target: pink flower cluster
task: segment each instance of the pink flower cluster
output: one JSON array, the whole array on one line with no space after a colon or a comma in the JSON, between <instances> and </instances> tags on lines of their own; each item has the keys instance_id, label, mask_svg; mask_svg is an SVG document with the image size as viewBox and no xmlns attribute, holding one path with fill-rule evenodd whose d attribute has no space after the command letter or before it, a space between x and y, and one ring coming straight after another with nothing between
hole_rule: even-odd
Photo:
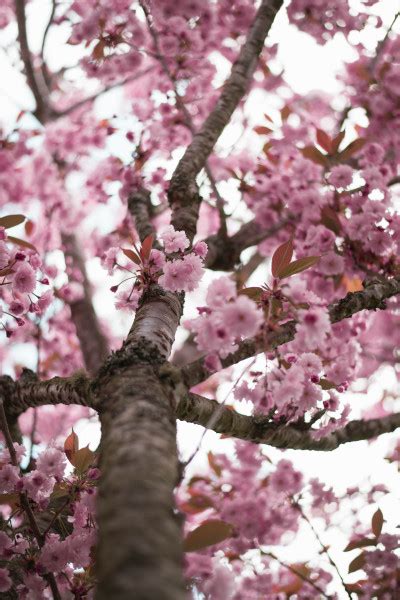
<instances>
[{"instance_id":1,"label":"pink flower cluster","mask_svg":"<svg viewBox=\"0 0 400 600\"><path fill-rule=\"evenodd\" d=\"M200 314L197 318L186 321L185 325L196 334L196 342L198 349L210 355L210 359L214 356L225 357L236 349L238 340L256 335L263 322L263 315L254 302L245 296L241 295L237 296L236 287L233 281L227 277L221 277L210 284L206 295L207 307L197 308Z\"/></svg>"},{"instance_id":2,"label":"pink flower cluster","mask_svg":"<svg viewBox=\"0 0 400 600\"><path fill-rule=\"evenodd\" d=\"M23 507L21 495L26 497L30 505L30 509L40 531L44 532L42 540L38 540L32 527L22 535L17 532L26 517L23 511L12 511L6 504L2 504L2 515L8 519L8 526L0 532L0 557L2 564L0 571L0 592L7 592L12 588L17 591L18 598L37 600L48 597L48 586L47 573L53 574L62 597L68 597L80 593L86 597L94 582L86 572L92 561L91 550L96 540L96 530L94 521L96 484L99 470L93 468L80 473L73 473L67 477L65 473L66 461L64 452L50 446L37 457L35 468L23 474L18 467L9 463L10 457L7 450L2 451L0 473L0 494L7 494L12 507L16 504ZM25 447L13 444L19 461L25 454ZM64 525L60 528L56 525L61 519ZM80 569L85 577L78 573Z\"/></svg>"}]
</instances>

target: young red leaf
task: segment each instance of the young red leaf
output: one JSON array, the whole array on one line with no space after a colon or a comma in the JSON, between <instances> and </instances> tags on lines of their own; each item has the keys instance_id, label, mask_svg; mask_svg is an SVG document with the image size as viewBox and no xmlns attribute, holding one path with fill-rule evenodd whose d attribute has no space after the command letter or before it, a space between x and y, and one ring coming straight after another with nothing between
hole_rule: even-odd
<instances>
[{"instance_id":1,"label":"young red leaf","mask_svg":"<svg viewBox=\"0 0 400 600\"><path fill-rule=\"evenodd\" d=\"M10 228L14 227L24 222L26 218L24 215L18 214L12 214L14 215L9 215L2 217L0 217L0 227L3 227L7 229Z\"/></svg>"},{"instance_id":2,"label":"young red leaf","mask_svg":"<svg viewBox=\"0 0 400 600\"><path fill-rule=\"evenodd\" d=\"M372 530L374 534L377 538L379 537L381 533L384 520L382 511L378 508L376 512L374 514L372 518Z\"/></svg>"},{"instance_id":3,"label":"young red leaf","mask_svg":"<svg viewBox=\"0 0 400 600\"><path fill-rule=\"evenodd\" d=\"M339 154L340 160L346 160L352 156L360 151L366 143L368 139L362 138L358 138L352 142Z\"/></svg>"},{"instance_id":4,"label":"young red leaf","mask_svg":"<svg viewBox=\"0 0 400 600\"><path fill-rule=\"evenodd\" d=\"M332 140L329 135L324 132L323 130L319 129L317 129L316 136L318 144L328 153L331 154L332 148Z\"/></svg>"},{"instance_id":5,"label":"young red leaf","mask_svg":"<svg viewBox=\"0 0 400 600\"><path fill-rule=\"evenodd\" d=\"M279 278L282 279L299 273L309 268L314 265L320 260L320 256L311 256L309 257L305 257L292 262L288 266L281 270L279 274Z\"/></svg>"},{"instance_id":6,"label":"young red leaf","mask_svg":"<svg viewBox=\"0 0 400 600\"><path fill-rule=\"evenodd\" d=\"M131 260L135 263L140 266L142 264L141 261L140 257L133 251L129 249L122 249L123 253Z\"/></svg>"},{"instance_id":7,"label":"young red leaf","mask_svg":"<svg viewBox=\"0 0 400 600\"><path fill-rule=\"evenodd\" d=\"M244 295L256 302L260 301L263 292L262 288L256 287L249 287L243 289L238 292L238 295Z\"/></svg>"},{"instance_id":8,"label":"young red leaf","mask_svg":"<svg viewBox=\"0 0 400 600\"><path fill-rule=\"evenodd\" d=\"M349 566L348 572L351 573L356 571L360 569L364 566L365 562L365 553L363 552L352 560Z\"/></svg>"},{"instance_id":9,"label":"young red leaf","mask_svg":"<svg viewBox=\"0 0 400 600\"><path fill-rule=\"evenodd\" d=\"M331 144L332 150L332 152L330 153L334 154L338 151L339 147L345 136L345 131L341 131L332 141L332 146Z\"/></svg>"},{"instance_id":10,"label":"young red leaf","mask_svg":"<svg viewBox=\"0 0 400 600\"><path fill-rule=\"evenodd\" d=\"M220 476L222 472L222 468L221 467L215 459L214 454L210 451L209 450L207 457L208 457L208 461L210 466L214 472L218 477Z\"/></svg>"},{"instance_id":11,"label":"young red leaf","mask_svg":"<svg viewBox=\"0 0 400 600\"><path fill-rule=\"evenodd\" d=\"M278 247L275 251L272 257L271 272L274 277L279 277L281 270L288 266L292 258L293 252L293 241L291 237L289 240Z\"/></svg>"},{"instance_id":12,"label":"young red leaf","mask_svg":"<svg viewBox=\"0 0 400 600\"><path fill-rule=\"evenodd\" d=\"M198 527L189 533L184 540L184 552L190 552L197 551L212 545L217 544L227 538L232 536L233 530L232 526L228 523L221 520L210 519L210 520L205 521Z\"/></svg>"},{"instance_id":13,"label":"young red leaf","mask_svg":"<svg viewBox=\"0 0 400 600\"><path fill-rule=\"evenodd\" d=\"M350 551L354 549L362 548L370 546L376 546L377 542L378 541L374 538L360 538L362 539L354 540L350 541L348 545L344 548L344 552Z\"/></svg>"},{"instance_id":14,"label":"young red leaf","mask_svg":"<svg viewBox=\"0 0 400 600\"><path fill-rule=\"evenodd\" d=\"M88 448L89 447L85 447L80 449L73 453L72 457L69 459L75 468L77 472L81 475L85 473L88 469L94 462L96 457L95 453Z\"/></svg>"},{"instance_id":15,"label":"young red leaf","mask_svg":"<svg viewBox=\"0 0 400 600\"><path fill-rule=\"evenodd\" d=\"M72 430L71 434L67 437L64 443L64 451L69 461L73 464L72 462L74 454L79 451L79 440L77 434Z\"/></svg>"},{"instance_id":16,"label":"young red leaf","mask_svg":"<svg viewBox=\"0 0 400 600\"><path fill-rule=\"evenodd\" d=\"M252 129L259 135L267 135L273 132L272 131L270 128L263 126L257 126Z\"/></svg>"},{"instance_id":17,"label":"young red leaf","mask_svg":"<svg viewBox=\"0 0 400 600\"><path fill-rule=\"evenodd\" d=\"M7 241L15 244L29 249L32 250L37 253L38 252L36 247L32 244L26 241L16 237L12 236L7 236Z\"/></svg>"},{"instance_id":18,"label":"young red leaf","mask_svg":"<svg viewBox=\"0 0 400 600\"><path fill-rule=\"evenodd\" d=\"M317 164L318 164L324 167L327 167L329 163L328 158L319 151L316 147L312 146L307 146L301 149L300 151L305 158L310 160Z\"/></svg>"},{"instance_id":19,"label":"young red leaf","mask_svg":"<svg viewBox=\"0 0 400 600\"><path fill-rule=\"evenodd\" d=\"M140 255L143 261L144 260L148 260L150 255L153 243L154 238L153 235L149 235L143 240L142 245L140 251Z\"/></svg>"}]
</instances>

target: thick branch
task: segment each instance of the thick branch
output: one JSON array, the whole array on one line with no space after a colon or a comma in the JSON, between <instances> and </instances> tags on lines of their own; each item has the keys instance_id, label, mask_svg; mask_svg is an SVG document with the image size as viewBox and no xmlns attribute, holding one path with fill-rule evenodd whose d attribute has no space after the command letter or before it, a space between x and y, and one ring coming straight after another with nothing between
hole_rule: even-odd
<instances>
[{"instance_id":1,"label":"thick branch","mask_svg":"<svg viewBox=\"0 0 400 600\"><path fill-rule=\"evenodd\" d=\"M137 188L129 195L128 202L128 210L134 219L136 228L140 239L142 242L148 235L153 235L154 237L153 247L158 248L159 246L156 239L155 230L151 222L151 194L146 188Z\"/></svg>"},{"instance_id":2,"label":"thick branch","mask_svg":"<svg viewBox=\"0 0 400 600\"><path fill-rule=\"evenodd\" d=\"M28 42L26 26L25 0L15 0L15 7L18 29L18 38L20 47L21 57L23 61L28 84L35 99L36 104L36 108L34 112L39 121L43 122L52 112L51 108L48 106L40 88L35 74Z\"/></svg>"},{"instance_id":3,"label":"thick branch","mask_svg":"<svg viewBox=\"0 0 400 600\"><path fill-rule=\"evenodd\" d=\"M169 194L169 200L173 213L172 222L176 230L184 229L191 239L195 233L200 200L196 183L196 177L203 168L218 139L247 90L257 62L258 57L263 49L265 38L269 31L277 12L283 4L283 0L263 0L258 10L251 29L235 63L232 68L230 76L223 86L222 92L215 106L200 129L194 136L192 141L178 165L171 179Z\"/></svg>"},{"instance_id":4,"label":"thick branch","mask_svg":"<svg viewBox=\"0 0 400 600\"><path fill-rule=\"evenodd\" d=\"M290 218L282 220L268 228L261 228L256 219L242 225L240 229L232 236L228 238L216 234L211 236L205 240L208 246L208 251L205 263L206 267L213 270L231 271L240 261L240 254L246 249L259 243L275 234L289 223Z\"/></svg>"},{"instance_id":5,"label":"thick branch","mask_svg":"<svg viewBox=\"0 0 400 600\"><path fill-rule=\"evenodd\" d=\"M286 426L272 423L266 416L245 416L228 407L224 407L217 402L192 393L180 400L176 413L178 419L208 427L213 422L212 429L218 433L256 443L261 443L280 448L285 448L305 450L331 451L346 443L372 439L385 433L390 433L400 427L400 413L395 413L379 419L363 420L355 420L350 422L343 428L336 431L321 439L315 439L309 431L301 431L291 426Z\"/></svg>"},{"instance_id":6,"label":"thick branch","mask_svg":"<svg viewBox=\"0 0 400 600\"><path fill-rule=\"evenodd\" d=\"M84 296L81 299L71 302L70 306L72 318L80 344L81 349L86 369L92 374L96 372L108 354L109 350L107 341L101 330L96 313L93 306L91 287L86 272L85 264L76 239L74 235L68 235L64 234L62 238L65 249L66 257L70 257L72 271L77 270L81 273Z\"/></svg>"},{"instance_id":7,"label":"thick branch","mask_svg":"<svg viewBox=\"0 0 400 600\"><path fill-rule=\"evenodd\" d=\"M0 378L0 391L5 400L5 409L8 417L15 419L28 409L41 406L62 404L69 405L74 404L86 406L94 408L94 400L91 389L91 381L81 372L67 378L55 377L49 380L40 381L32 371L24 370L23 374L20 379L14 382L11 377L5 375Z\"/></svg>"},{"instance_id":8,"label":"thick branch","mask_svg":"<svg viewBox=\"0 0 400 600\"><path fill-rule=\"evenodd\" d=\"M331 322L336 323L365 309L373 310L386 308L385 300L400 293L400 276L392 279L369 284L364 290L347 294L344 298L332 304L328 308ZM265 337L261 336L241 342L237 351L229 355L221 361L224 369L260 352L273 350L279 346L294 339L296 330L296 321L290 321L281 326L278 330L270 333ZM189 388L208 378L212 374L204 366L204 357L199 358L182 369L182 375L185 383Z\"/></svg>"}]
</instances>

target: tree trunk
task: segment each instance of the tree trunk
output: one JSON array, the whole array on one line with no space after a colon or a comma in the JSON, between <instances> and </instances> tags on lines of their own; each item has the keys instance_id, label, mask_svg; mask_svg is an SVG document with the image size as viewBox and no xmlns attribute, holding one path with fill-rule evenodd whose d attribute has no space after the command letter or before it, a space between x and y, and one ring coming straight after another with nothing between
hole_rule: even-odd
<instances>
[{"instance_id":1,"label":"tree trunk","mask_svg":"<svg viewBox=\"0 0 400 600\"><path fill-rule=\"evenodd\" d=\"M102 476L99 489L98 510L99 532L97 600L183 600L186 596L182 572L182 540L180 515L174 511L173 493L179 477L174 406L162 377L162 368L169 354L181 312L181 302L177 295L163 293L157 286L147 297L137 313L134 324L123 348L112 356L100 374L98 385L102 428L101 459Z\"/></svg>"}]
</instances>

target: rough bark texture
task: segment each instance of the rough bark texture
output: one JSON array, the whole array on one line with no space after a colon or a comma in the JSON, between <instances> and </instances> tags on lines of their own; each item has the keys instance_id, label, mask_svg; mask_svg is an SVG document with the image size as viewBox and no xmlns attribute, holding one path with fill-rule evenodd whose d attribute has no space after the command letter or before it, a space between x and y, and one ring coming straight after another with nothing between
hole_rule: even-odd
<instances>
[{"instance_id":1,"label":"rough bark texture","mask_svg":"<svg viewBox=\"0 0 400 600\"><path fill-rule=\"evenodd\" d=\"M205 167L207 159L225 127L229 122L233 113L248 89L258 58L263 48L265 39L275 18L276 14L283 4L283 0L262 0L249 33L236 61L233 65L230 76L223 86L222 92L215 106L200 129L194 136L192 141L186 150L171 179L169 191L169 201L173 212L171 221L176 230L184 230L191 240L195 236L200 199L196 182L196 178L200 171Z\"/></svg>"},{"instance_id":2,"label":"rough bark texture","mask_svg":"<svg viewBox=\"0 0 400 600\"><path fill-rule=\"evenodd\" d=\"M65 404L66 405L74 404L93 407L94 403L91 387L91 383L84 373L79 372L68 378L55 377L46 381L42 381L38 380L37 375L28 369L25 369L20 379L15 382L7 375L0 377L0 392L4 399L4 404L7 417L16 418L28 409L40 406L47 405Z\"/></svg>"},{"instance_id":3,"label":"rough bark texture","mask_svg":"<svg viewBox=\"0 0 400 600\"><path fill-rule=\"evenodd\" d=\"M102 369L97 384L102 427L101 458L102 477L100 484L98 506L98 519L100 526L98 557L99 582L96 600L114 599L119 600L180 600L186 597L182 573L182 539L180 518L174 511L173 491L179 476L173 396L169 379L163 373L163 367L169 355L182 310L181 301L177 295L165 293L156 285L145 297L122 349L110 357Z\"/></svg>"},{"instance_id":4,"label":"rough bark texture","mask_svg":"<svg viewBox=\"0 0 400 600\"><path fill-rule=\"evenodd\" d=\"M310 431L302 431L293 426L272 423L267 417L261 415L248 416L238 413L230 407L224 406L213 400L194 394L190 394L180 400L176 412L177 418L188 422L195 423L214 430L219 433L255 443L261 443L280 448L285 448L305 450L331 451L346 443L371 439L383 434L391 432L400 427L400 413L396 413L380 419L362 420L351 421L343 428L320 439L313 437Z\"/></svg>"},{"instance_id":5,"label":"rough bark texture","mask_svg":"<svg viewBox=\"0 0 400 600\"><path fill-rule=\"evenodd\" d=\"M174 501L173 491L178 479L178 467L175 420L168 396L153 365L140 361L118 372L102 386L100 395L103 400L101 458L102 477L100 487L98 505L98 520L100 524L98 555L98 577L97 600L133 600L179 600L186 597L182 575L182 538L180 517L173 512Z\"/></svg>"}]
</instances>

